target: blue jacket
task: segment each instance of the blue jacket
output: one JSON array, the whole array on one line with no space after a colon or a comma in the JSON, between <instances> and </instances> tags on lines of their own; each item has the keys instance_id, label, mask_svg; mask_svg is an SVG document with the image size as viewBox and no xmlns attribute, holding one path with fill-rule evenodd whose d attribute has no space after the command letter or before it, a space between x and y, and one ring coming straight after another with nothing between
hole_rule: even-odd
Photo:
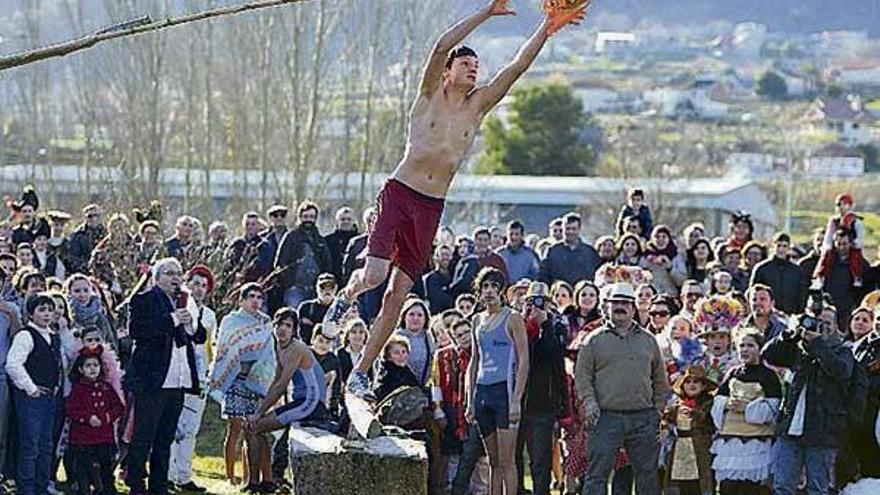
<instances>
[{"instance_id":1,"label":"blue jacket","mask_svg":"<svg viewBox=\"0 0 880 495\"><path fill-rule=\"evenodd\" d=\"M538 255L528 246L522 245L518 249L514 249L509 246L504 246L496 252L504 261L507 267L509 283L514 284L523 279L527 278L533 281L538 279L540 267L540 261Z\"/></svg>"},{"instance_id":2,"label":"blue jacket","mask_svg":"<svg viewBox=\"0 0 880 495\"><path fill-rule=\"evenodd\" d=\"M181 326L175 328L171 314L175 309L170 298L158 287L154 287L148 291L133 296L130 303L129 329L135 348L124 378L124 389L133 393L158 391L162 389L170 365L172 350L176 340L186 345L187 361L190 369L192 388L186 391L195 394L199 394L199 378L197 372L194 344L202 344L206 342L207 335L204 327L199 325L194 335L188 335Z\"/></svg>"}]
</instances>

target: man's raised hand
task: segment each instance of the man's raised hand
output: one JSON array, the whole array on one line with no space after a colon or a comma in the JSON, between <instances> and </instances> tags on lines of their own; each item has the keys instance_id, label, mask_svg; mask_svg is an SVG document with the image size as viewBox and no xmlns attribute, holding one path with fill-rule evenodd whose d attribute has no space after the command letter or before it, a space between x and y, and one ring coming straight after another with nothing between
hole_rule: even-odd
<instances>
[{"instance_id":1,"label":"man's raised hand","mask_svg":"<svg viewBox=\"0 0 880 495\"><path fill-rule=\"evenodd\" d=\"M545 11L547 14L547 35L551 36L569 24L578 25L586 16L587 7L591 4L591 0L544 0Z\"/></svg>"},{"instance_id":2,"label":"man's raised hand","mask_svg":"<svg viewBox=\"0 0 880 495\"><path fill-rule=\"evenodd\" d=\"M510 0L492 0L490 3L490 15L495 16L516 15L516 12L507 5Z\"/></svg>"}]
</instances>

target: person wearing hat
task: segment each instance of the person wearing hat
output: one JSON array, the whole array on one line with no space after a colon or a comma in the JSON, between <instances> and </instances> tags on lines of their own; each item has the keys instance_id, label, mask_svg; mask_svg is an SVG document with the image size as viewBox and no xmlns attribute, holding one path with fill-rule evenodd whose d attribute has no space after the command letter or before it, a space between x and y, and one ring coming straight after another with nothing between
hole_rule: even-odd
<instances>
[{"instance_id":1,"label":"person wearing hat","mask_svg":"<svg viewBox=\"0 0 880 495\"><path fill-rule=\"evenodd\" d=\"M510 306L518 311L522 311L529 290L533 283L531 280L526 278L527 279L522 279L511 285L506 291L506 298Z\"/></svg>"},{"instance_id":2,"label":"person wearing hat","mask_svg":"<svg viewBox=\"0 0 880 495\"><path fill-rule=\"evenodd\" d=\"M195 345L195 357L197 372L200 382L200 394L185 394L183 410L178 421L177 433L171 447L168 478L170 483L180 491L201 493L207 491L192 480L192 461L197 436L206 404L208 365L213 361L212 342L216 338L217 322L215 312L205 304L208 297L213 291L215 286L215 277L210 268L204 265L196 265L187 272L185 280L185 289L190 295L187 301L187 309L193 317L193 325L205 329L206 339L204 343Z\"/></svg>"},{"instance_id":3,"label":"person wearing hat","mask_svg":"<svg viewBox=\"0 0 880 495\"><path fill-rule=\"evenodd\" d=\"M716 383L709 379L704 369L698 365L690 365L678 378L672 386L674 397L663 416L665 428L674 435L666 476L669 483L678 487L680 495L698 495L715 492L711 466L711 447L714 428L711 412L713 401L712 393L717 389Z\"/></svg>"},{"instance_id":4,"label":"person wearing hat","mask_svg":"<svg viewBox=\"0 0 880 495\"><path fill-rule=\"evenodd\" d=\"M11 207L18 221L18 223L13 230L12 234L13 246L23 243L33 243L35 232L37 226L36 217L36 212L39 207L39 199L33 185L28 185L23 190L21 199L12 203Z\"/></svg>"},{"instance_id":5,"label":"person wearing hat","mask_svg":"<svg viewBox=\"0 0 880 495\"><path fill-rule=\"evenodd\" d=\"M338 288L338 286L335 276L331 273L324 272L318 276L316 284L316 297L302 302L297 309L300 318L299 333L298 337L305 342L310 343L315 325L321 322L334 299Z\"/></svg>"},{"instance_id":6,"label":"person wearing hat","mask_svg":"<svg viewBox=\"0 0 880 495\"><path fill-rule=\"evenodd\" d=\"M88 273L88 264L94 248L107 234L107 230L102 221L103 212L100 206L96 204L90 204L81 209L85 221L77 227L68 239L66 265L70 273Z\"/></svg>"},{"instance_id":7,"label":"person wearing hat","mask_svg":"<svg viewBox=\"0 0 880 495\"><path fill-rule=\"evenodd\" d=\"M48 277L55 277L63 281L66 276L66 268L60 255L58 249L53 248L50 243L51 229L48 221L44 218L41 218L36 221L36 227L34 231L34 237L33 244L35 258L33 263Z\"/></svg>"},{"instance_id":8,"label":"person wearing hat","mask_svg":"<svg viewBox=\"0 0 880 495\"><path fill-rule=\"evenodd\" d=\"M269 298L269 309L273 312L283 305L298 307L301 302L315 296L314 289L318 275L327 272L332 273L333 268L329 249L317 226L321 210L316 203L306 200L298 205L297 210L298 225L284 235L274 259L274 270L278 272L277 283ZM326 327L328 334L333 333L334 328Z\"/></svg>"},{"instance_id":9,"label":"person wearing hat","mask_svg":"<svg viewBox=\"0 0 880 495\"><path fill-rule=\"evenodd\" d=\"M663 357L655 337L634 322L636 299L633 287L625 282L606 286L604 302L607 316L604 325L589 335L579 352L575 367L575 390L584 404L587 424L591 431L588 453L588 469L583 493L587 495L604 494L619 448L626 446L635 479L637 493L641 495L659 495L660 491L657 469L659 457L658 437L660 414L666 404L669 385Z\"/></svg>"},{"instance_id":10,"label":"person wearing hat","mask_svg":"<svg viewBox=\"0 0 880 495\"><path fill-rule=\"evenodd\" d=\"M287 206L280 204L275 204L269 208L266 212L267 217L269 221L269 227L260 234L263 239L267 242L269 251L273 254L273 259L284 236L288 230L287 220L288 210Z\"/></svg>"}]
</instances>

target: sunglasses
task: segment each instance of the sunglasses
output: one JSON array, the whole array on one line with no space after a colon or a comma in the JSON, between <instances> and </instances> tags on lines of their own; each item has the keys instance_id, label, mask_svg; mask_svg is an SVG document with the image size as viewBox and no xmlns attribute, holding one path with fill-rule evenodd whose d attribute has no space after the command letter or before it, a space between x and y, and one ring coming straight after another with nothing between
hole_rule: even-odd
<instances>
[{"instance_id":1,"label":"sunglasses","mask_svg":"<svg viewBox=\"0 0 880 495\"><path fill-rule=\"evenodd\" d=\"M100 337L87 337L83 339L85 343L100 343L102 342L102 338Z\"/></svg>"},{"instance_id":2,"label":"sunglasses","mask_svg":"<svg viewBox=\"0 0 880 495\"><path fill-rule=\"evenodd\" d=\"M668 317L670 315L670 311L650 311L648 315L653 316Z\"/></svg>"},{"instance_id":3,"label":"sunglasses","mask_svg":"<svg viewBox=\"0 0 880 495\"><path fill-rule=\"evenodd\" d=\"M271 214L270 213L270 217L277 218L286 218L287 214L286 212L276 212Z\"/></svg>"}]
</instances>

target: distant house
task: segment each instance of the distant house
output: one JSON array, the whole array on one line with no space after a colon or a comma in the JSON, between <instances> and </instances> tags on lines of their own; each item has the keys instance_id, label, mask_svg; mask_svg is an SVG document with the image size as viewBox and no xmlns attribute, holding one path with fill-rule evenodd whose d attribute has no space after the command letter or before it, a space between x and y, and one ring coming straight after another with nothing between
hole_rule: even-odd
<instances>
[{"instance_id":1,"label":"distant house","mask_svg":"<svg viewBox=\"0 0 880 495\"><path fill-rule=\"evenodd\" d=\"M782 68L776 70L776 72L786 81L787 93L789 97L801 97L806 95L811 90L810 83L807 77L795 71Z\"/></svg>"},{"instance_id":2,"label":"distant house","mask_svg":"<svg viewBox=\"0 0 880 495\"><path fill-rule=\"evenodd\" d=\"M643 97L645 101L659 107L660 113L667 118L684 118L713 120L726 118L730 107L724 100L730 97L729 89L714 78L701 77L694 80L682 88L662 88L646 91Z\"/></svg>"},{"instance_id":3,"label":"distant house","mask_svg":"<svg viewBox=\"0 0 880 495\"><path fill-rule=\"evenodd\" d=\"M848 89L873 89L880 88L880 60L876 59L857 59L839 63L827 69L825 75L827 80L832 83L842 86Z\"/></svg>"},{"instance_id":4,"label":"distant house","mask_svg":"<svg viewBox=\"0 0 880 495\"><path fill-rule=\"evenodd\" d=\"M628 32L601 31L596 34L595 53L610 56L625 56L630 54L632 50L636 45L636 37L634 33Z\"/></svg>"},{"instance_id":5,"label":"distant house","mask_svg":"<svg viewBox=\"0 0 880 495\"><path fill-rule=\"evenodd\" d=\"M838 133L840 143L850 146L869 144L872 140L871 127L875 121L874 117L863 108L860 97L851 95L846 98L838 98L822 97L815 100L805 115L806 120L816 127Z\"/></svg>"},{"instance_id":6,"label":"distant house","mask_svg":"<svg viewBox=\"0 0 880 495\"><path fill-rule=\"evenodd\" d=\"M641 95L635 92L619 91L607 84L599 82L590 82L575 84L572 88L574 96L581 100L585 113L630 112L639 111L644 105Z\"/></svg>"},{"instance_id":7,"label":"distant house","mask_svg":"<svg viewBox=\"0 0 880 495\"><path fill-rule=\"evenodd\" d=\"M805 160L805 174L810 176L823 177L858 177L864 175L865 169L865 161L863 155L859 150L847 147L841 144L836 143L826 146Z\"/></svg>"},{"instance_id":8,"label":"distant house","mask_svg":"<svg viewBox=\"0 0 880 495\"><path fill-rule=\"evenodd\" d=\"M736 174L757 175L768 175L773 173L776 161L775 156L771 154L759 153L738 152L732 153L726 158L725 162L728 172Z\"/></svg>"}]
</instances>

